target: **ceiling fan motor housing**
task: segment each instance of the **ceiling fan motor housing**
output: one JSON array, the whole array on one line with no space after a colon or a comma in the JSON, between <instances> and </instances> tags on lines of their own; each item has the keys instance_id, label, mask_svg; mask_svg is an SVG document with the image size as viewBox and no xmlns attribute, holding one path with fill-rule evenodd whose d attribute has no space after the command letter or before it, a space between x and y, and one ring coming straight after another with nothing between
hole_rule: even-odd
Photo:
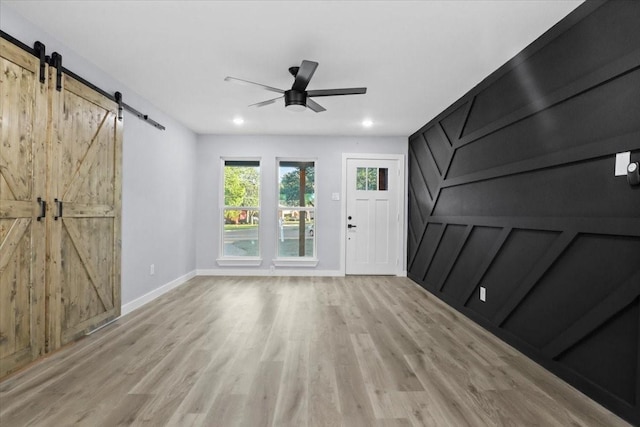
<instances>
[{"instance_id":1,"label":"ceiling fan motor housing","mask_svg":"<svg viewBox=\"0 0 640 427\"><path fill-rule=\"evenodd\" d=\"M306 103L307 93L306 91L299 91L291 89L284 92L285 107L298 106L306 107Z\"/></svg>"}]
</instances>

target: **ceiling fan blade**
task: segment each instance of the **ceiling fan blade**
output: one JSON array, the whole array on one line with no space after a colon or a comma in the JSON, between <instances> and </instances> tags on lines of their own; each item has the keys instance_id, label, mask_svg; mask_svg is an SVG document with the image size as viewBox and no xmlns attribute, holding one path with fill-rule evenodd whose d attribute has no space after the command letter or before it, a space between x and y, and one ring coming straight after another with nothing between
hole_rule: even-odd
<instances>
[{"instance_id":1,"label":"ceiling fan blade","mask_svg":"<svg viewBox=\"0 0 640 427\"><path fill-rule=\"evenodd\" d=\"M318 66L318 62L303 60L300 66L296 75L295 80L292 86L292 89L298 91L304 91L308 85L310 80L315 72Z\"/></svg>"},{"instance_id":2,"label":"ceiling fan blade","mask_svg":"<svg viewBox=\"0 0 640 427\"><path fill-rule=\"evenodd\" d=\"M308 98L307 97L306 103L307 107L317 113L324 111L326 111L326 109L314 101Z\"/></svg>"},{"instance_id":3,"label":"ceiling fan blade","mask_svg":"<svg viewBox=\"0 0 640 427\"><path fill-rule=\"evenodd\" d=\"M362 87L358 88L353 88L333 89L315 90L307 91L307 96L311 97L330 96L343 95L366 94L367 88L366 87Z\"/></svg>"},{"instance_id":4,"label":"ceiling fan blade","mask_svg":"<svg viewBox=\"0 0 640 427\"><path fill-rule=\"evenodd\" d=\"M254 85L259 86L267 90L278 93L284 93L284 90L272 87L257 83L246 80L241 79L227 76L224 80L241 84L250 85Z\"/></svg>"},{"instance_id":5,"label":"ceiling fan blade","mask_svg":"<svg viewBox=\"0 0 640 427\"><path fill-rule=\"evenodd\" d=\"M284 98L282 97L283 96L279 97L268 100L253 104L249 105L249 107L255 106L256 107L260 107L264 106L269 105L276 102L278 100Z\"/></svg>"}]
</instances>

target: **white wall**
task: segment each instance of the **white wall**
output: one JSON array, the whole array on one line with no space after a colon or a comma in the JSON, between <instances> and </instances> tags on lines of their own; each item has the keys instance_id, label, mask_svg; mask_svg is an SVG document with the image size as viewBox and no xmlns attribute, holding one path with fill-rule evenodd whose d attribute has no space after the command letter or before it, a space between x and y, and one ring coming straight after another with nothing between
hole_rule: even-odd
<instances>
[{"instance_id":1,"label":"white wall","mask_svg":"<svg viewBox=\"0 0 640 427\"><path fill-rule=\"evenodd\" d=\"M30 23L3 3L0 15L0 29L31 47L37 39L45 44L48 54L56 50L63 56L63 66L109 93L120 91L126 103L166 126L166 131L160 131L126 112L124 118L123 157L122 269L122 301L124 305L194 272L195 268L195 252L194 201L196 152L196 134L156 109L132 90L117 82L117 76L109 76L48 34ZM149 265L155 263L155 276L149 275Z\"/></svg>"},{"instance_id":2,"label":"white wall","mask_svg":"<svg viewBox=\"0 0 640 427\"><path fill-rule=\"evenodd\" d=\"M266 274L276 254L276 237L277 181L276 158L307 158L316 160L316 229L318 265L312 269L295 268L295 273L326 275L339 274L341 267L340 251L341 239L341 202L331 200L331 193L341 193L342 165L342 153L369 153L402 154L406 157L408 146L405 137L333 137L311 136L252 136L202 135L198 137L197 182L196 187L197 271L206 274L221 274L238 273L238 269L217 266L216 260L220 255L221 225L219 199L221 187L221 158L245 157L261 157L262 190L261 223L261 248L263 261L261 267L243 267L242 272L249 274ZM274 274L292 274L292 269L278 268Z\"/></svg>"}]
</instances>

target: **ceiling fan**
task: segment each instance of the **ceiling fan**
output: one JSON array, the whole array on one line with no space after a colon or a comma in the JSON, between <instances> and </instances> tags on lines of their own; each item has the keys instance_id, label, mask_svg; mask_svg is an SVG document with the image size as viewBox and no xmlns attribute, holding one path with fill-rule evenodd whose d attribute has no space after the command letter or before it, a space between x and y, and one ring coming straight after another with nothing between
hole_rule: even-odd
<instances>
[{"instance_id":1,"label":"ceiling fan","mask_svg":"<svg viewBox=\"0 0 640 427\"><path fill-rule=\"evenodd\" d=\"M336 89L306 90L309 83L319 64L313 61L303 60L299 67L290 67L289 72L293 75L295 79L290 90L284 90L261 84L233 77L226 77L224 81L237 82L235 83L256 85L270 91L282 94L282 96L250 105L260 107L274 103L279 99L284 98L285 107L293 111L304 111L307 107L317 113L327 110L310 98L314 97L344 95L366 94L366 87Z\"/></svg>"}]
</instances>

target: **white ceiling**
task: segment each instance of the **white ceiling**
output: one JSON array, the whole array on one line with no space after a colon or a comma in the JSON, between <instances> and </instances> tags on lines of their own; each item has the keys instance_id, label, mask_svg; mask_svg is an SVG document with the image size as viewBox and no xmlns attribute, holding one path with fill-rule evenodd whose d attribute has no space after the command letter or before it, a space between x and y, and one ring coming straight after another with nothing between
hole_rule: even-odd
<instances>
[{"instance_id":1,"label":"white ceiling","mask_svg":"<svg viewBox=\"0 0 640 427\"><path fill-rule=\"evenodd\" d=\"M362 135L410 135L533 41L580 4L583 0L463 1L53 1L6 1L2 2L100 68L197 133L234 134ZM279 103L259 108L246 106L278 96L262 89L225 82L224 76L233 76L285 89L290 88L292 81L287 69L305 59L320 63L308 89L367 86L367 95L314 98L328 110L319 114L308 110L298 113L288 111ZM365 117L373 120L373 126L365 130L360 124ZM236 115L245 118L242 127L232 123Z\"/></svg>"}]
</instances>

